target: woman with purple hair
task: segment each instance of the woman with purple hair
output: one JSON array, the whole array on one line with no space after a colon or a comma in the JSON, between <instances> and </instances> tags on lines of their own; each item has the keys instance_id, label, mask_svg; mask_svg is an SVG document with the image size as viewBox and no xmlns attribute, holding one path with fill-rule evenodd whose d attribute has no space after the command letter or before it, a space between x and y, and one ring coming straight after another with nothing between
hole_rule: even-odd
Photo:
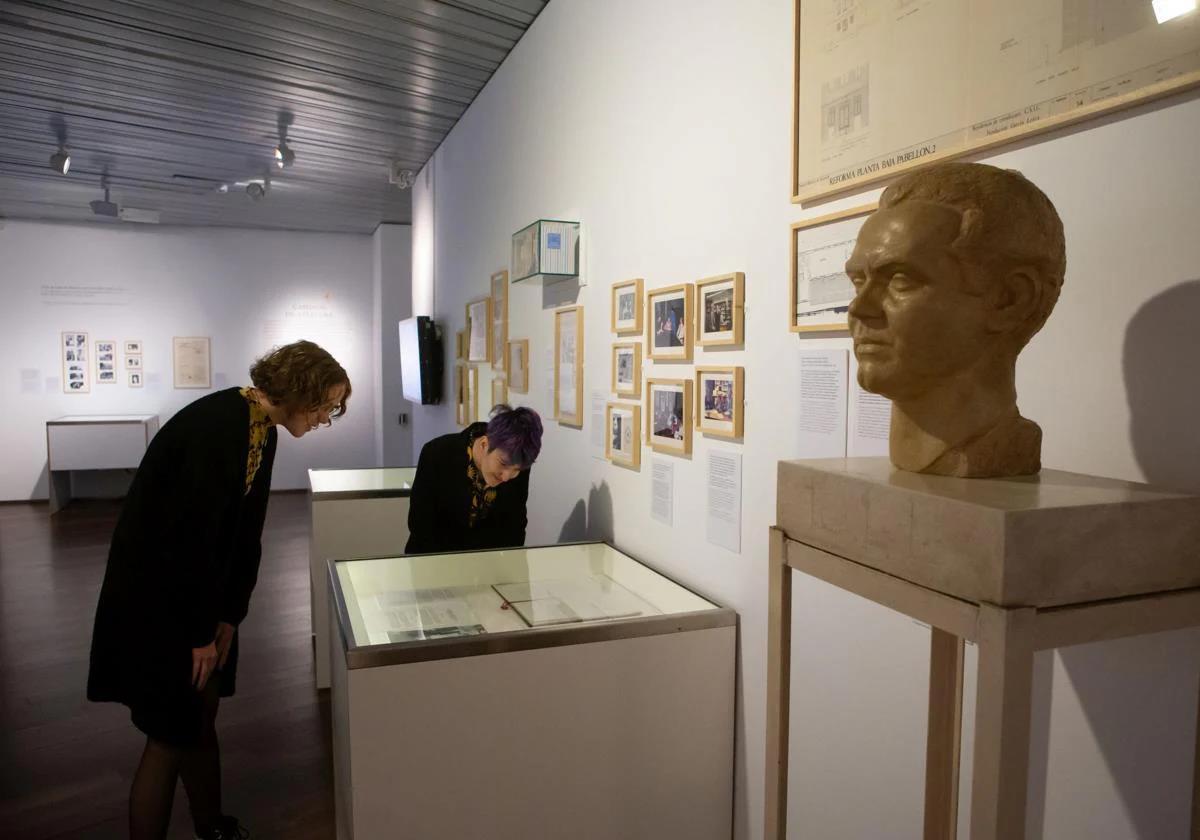
<instances>
[{"instance_id":1,"label":"woman with purple hair","mask_svg":"<svg viewBox=\"0 0 1200 840\"><path fill-rule=\"evenodd\" d=\"M523 546L527 521L526 509L530 470L539 453L543 429L539 414L527 407L495 406L487 423L476 422L462 431L432 439L422 449L412 489L408 522L410 535L405 551L409 554L435 553Z\"/></svg>"}]
</instances>

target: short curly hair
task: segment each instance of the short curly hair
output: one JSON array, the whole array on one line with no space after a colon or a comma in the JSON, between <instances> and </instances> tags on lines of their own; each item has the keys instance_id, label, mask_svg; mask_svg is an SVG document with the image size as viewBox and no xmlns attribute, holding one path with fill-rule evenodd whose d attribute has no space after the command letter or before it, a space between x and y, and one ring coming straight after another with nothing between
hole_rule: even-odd
<instances>
[{"instance_id":1,"label":"short curly hair","mask_svg":"<svg viewBox=\"0 0 1200 840\"><path fill-rule=\"evenodd\" d=\"M340 400L330 413L331 419L345 415L351 391L351 384L347 373L331 354L311 341L302 340L275 348L255 361L248 371L253 385L273 403L284 405L288 411L311 411L324 405L330 389L343 384L345 389Z\"/></svg>"}]
</instances>

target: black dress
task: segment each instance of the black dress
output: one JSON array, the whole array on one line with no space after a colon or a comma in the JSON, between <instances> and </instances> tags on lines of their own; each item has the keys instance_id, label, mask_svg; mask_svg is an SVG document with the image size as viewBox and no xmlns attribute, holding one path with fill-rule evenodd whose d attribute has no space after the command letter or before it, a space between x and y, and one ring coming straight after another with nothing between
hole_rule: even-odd
<instances>
[{"instance_id":1,"label":"black dress","mask_svg":"<svg viewBox=\"0 0 1200 840\"><path fill-rule=\"evenodd\" d=\"M421 452L411 494L408 521L410 535L405 549L406 553L435 553L513 547L524 545L527 520L526 510L530 470L522 470L518 476L494 488L494 498L472 516L473 500L477 498L478 488L469 474L471 460L469 452L473 441L486 431L486 423L476 423L461 432L438 437L426 443Z\"/></svg>"},{"instance_id":2,"label":"black dress","mask_svg":"<svg viewBox=\"0 0 1200 840\"><path fill-rule=\"evenodd\" d=\"M129 707L134 725L152 738L183 747L191 743L201 734L202 695L191 686L192 649L213 642L218 620L237 626L246 615L261 556L261 540L277 438L275 428L268 430L259 468L247 493L251 407L238 388L229 388L201 398L176 413L151 440L124 502L113 536L95 620L87 692L88 700L121 702ZM236 635L225 668L211 677L219 680L220 696L232 695L236 686L237 642Z\"/></svg>"}]
</instances>

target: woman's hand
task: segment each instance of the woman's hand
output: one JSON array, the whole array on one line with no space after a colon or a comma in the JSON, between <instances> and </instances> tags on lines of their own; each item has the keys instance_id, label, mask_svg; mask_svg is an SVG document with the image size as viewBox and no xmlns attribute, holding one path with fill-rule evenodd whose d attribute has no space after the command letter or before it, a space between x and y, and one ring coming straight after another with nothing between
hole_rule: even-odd
<instances>
[{"instance_id":1,"label":"woman's hand","mask_svg":"<svg viewBox=\"0 0 1200 840\"><path fill-rule=\"evenodd\" d=\"M216 641L205 646L192 649L192 684L198 690L203 690L212 672L217 665L218 655Z\"/></svg>"},{"instance_id":2,"label":"woman's hand","mask_svg":"<svg viewBox=\"0 0 1200 840\"><path fill-rule=\"evenodd\" d=\"M218 622L215 642L218 657L218 661L216 666L217 670L223 670L227 661L235 631L235 627L229 623L223 622Z\"/></svg>"}]
</instances>

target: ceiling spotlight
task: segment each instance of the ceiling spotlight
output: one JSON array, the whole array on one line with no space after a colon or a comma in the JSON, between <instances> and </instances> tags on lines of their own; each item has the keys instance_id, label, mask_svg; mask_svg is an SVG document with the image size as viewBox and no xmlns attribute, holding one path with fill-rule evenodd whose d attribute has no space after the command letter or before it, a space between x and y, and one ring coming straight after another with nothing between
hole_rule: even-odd
<instances>
[{"instance_id":1,"label":"ceiling spotlight","mask_svg":"<svg viewBox=\"0 0 1200 840\"><path fill-rule=\"evenodd\" d=\"M389 176L389 181L402 190L406 190L414 186L416 179L416 173L409 169L404 167L399 163L393 163L390 169Z\"/></svg>"},{"instance_id":2,"label":"ceiling spotlight","mask_svg":"<svg viewBox=\"0 0 1200 840\"><path fill-rule=\"evenodd\" d=\"M58 151L50 157L50 165L52 169L64 175L68 173L70 166L71 159L69 154L66 149L61 147Z\"/></svg>"},{"instance_id":3,"label":"ceiling spotlight","mask_svg":"<svg viewBox=\"0 0 1200 840\"><path fill-rule=\"evenodd\" d=\"M295 153L285 142L281 141L274 151L276 165L280 168L290 167L294 163L295 157Z\"/></svg>"}]
</instances>

